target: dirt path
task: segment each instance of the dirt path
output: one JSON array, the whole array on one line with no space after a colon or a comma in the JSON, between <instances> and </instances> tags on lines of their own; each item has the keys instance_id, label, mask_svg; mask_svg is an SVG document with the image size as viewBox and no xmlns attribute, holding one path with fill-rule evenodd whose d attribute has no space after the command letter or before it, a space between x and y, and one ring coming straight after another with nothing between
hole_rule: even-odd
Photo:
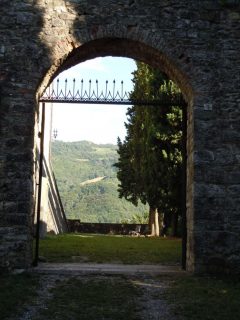
<instances>
[{"instance_id":1,"label":"dirt path","mask_svg":"<svg viewBox=\"0 0 240 320\"><path fill-rule=\"evenodd\" d=\"M53 289L60 282L65 280L67 278L62 275L58 275L54 274L56 275L41 275L40 277L39 286L38 288L36 297L34 297L31 304L25 305L23 307L23 311L21 315L17 317L12 317L8 320L33 320L38 315L39 311L47 307L47 303L52 297L51 289Z\"/></svg>"},{"instance_id":2,"label":"dirt path","mask_svg":"<svg viewBox=\"0 0 240 320\"><path fill-rule=\"evenodd\" d=\"M137 302L140 306L141 304L143 308L139 319L144 320L178 320L174 315L172 306L170 306L165 297L166 290L170 288L171 282L169 279L163 279L149 278L150 277L136 280L138 282L140 282L140 286L142 286L142 296L140 296Z\"/></svg>"},{"instance_id":3,"label":"dirt path","mask_svg":"<svg viewBox=\"0 0 240 320\"><path fill-rule=\"evenodd\" d=\"M117 274L95 273L90 272L90 273L85 272L81 274L77 274L73 272L66 272L63 274L62 269L58 270L55 267L55 272L47 274L46 269L43 273L39 273L40 280L37 295L33 300L31 304L24 306L22 314L18 317L13 317L8 320L49 320L53 318L39 316L43 310L48 308L48 303L54 300L52 289L61 290L62 286L67 286L69 289L69 280L72 283L76 281L81 281L78 283L92 284L100 281L106 284L110 282L116 285L113 290L118 290L117 284L129 285L134 287L139 294L137 294L133 297L134 301L136 318L134 317L135 320L178 320L180 319L175 317L171 306L165 297L167 290L171 284L176 274L167 275L165 274L159 275L146 273L132 274L134 273L120 275L119 272ZM67 296L65 302L67 308L71 309L71 303L68 304L71 298ZM101 319L116 320L123 318L117 316L113 318L109 318L101 317ZM74 316L67 319L76 320ZM120 305L116 305L117 307L122 308ZM99 316L98 318L93 320L100 320ZM62 319L61 317L56 319Z\"/></svg>"},{"instance_id":4,"label":"dirt path","mask_svg":"<svg viewBox=\"0 0 240 320\"><path fill-rule=\"evenodd\" d=\"M56 274L69 275L94 274L123 275L137 275L135 274L156 276L158 275L162 276L164 275L168 276L173 275L181 275L186 273L179 266L171 265L172 266L166 265L142 264L135 264L99 263L39 263L38 267L34 269L34 272L42 274Z\"/></svg>"}]
</instances>

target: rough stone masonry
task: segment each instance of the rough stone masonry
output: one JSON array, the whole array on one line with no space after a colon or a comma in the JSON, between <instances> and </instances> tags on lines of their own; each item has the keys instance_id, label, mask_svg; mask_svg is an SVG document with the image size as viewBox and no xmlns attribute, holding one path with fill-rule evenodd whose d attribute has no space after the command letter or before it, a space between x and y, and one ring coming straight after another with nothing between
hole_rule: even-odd
<instances>
[{"instance_id":1,"label":"rough stone masonry","mask_svg":"<svg viewBox=\"0 0 240 320\"><path fill-rule=\"evenodd\" d=\"M195 272L240 272L240 266L240 53L240 0L193 0L12 0L1 0L0 31L0 218L0 267L5 268L24 268L30 266L32 259L32 246L33 216L35 211L38 169L37 164L37 125L39 121L39 108L38 99L51 80L60 72L78 63L91 58L108 55L129 57L143 61L166 72L180 87L188 105L187 152L187 270Z\"/></svg>"}]
</instances>

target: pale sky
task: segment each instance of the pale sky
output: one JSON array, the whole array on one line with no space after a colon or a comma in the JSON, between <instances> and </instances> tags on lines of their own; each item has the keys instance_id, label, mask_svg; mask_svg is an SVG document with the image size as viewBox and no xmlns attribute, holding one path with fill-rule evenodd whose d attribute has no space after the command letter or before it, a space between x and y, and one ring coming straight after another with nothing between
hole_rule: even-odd
<instances>
[{"instance_id":1,"label":"pale sky","mask_svg":"<svg viewBox=\"0 0 240 320\"><path fill-rule=\"evenodd\" d=\"M124 139L126 132L124 124L126 120L126 114L127 106L119 105L99 105L77 104L53 104L53 129L57 129L58 133L57 139L65 141L73 141L88 140L98 144L109 143L116 144L117 137ZM99 80L99 90L101 82L105 89L105 81L108 80L110 85L114 79L119 83L124 80L124 88L128 91L132 91L132 77L131 73L137 68L134 60L126 58L110 57L104 58L98 58L84 62L60 74L59 78L65 80L66 78L71 81L74 78L79 81L84 80L87 89L89 79L92 79L93 86L96 80Z\"/></svg>"}]
</instances>

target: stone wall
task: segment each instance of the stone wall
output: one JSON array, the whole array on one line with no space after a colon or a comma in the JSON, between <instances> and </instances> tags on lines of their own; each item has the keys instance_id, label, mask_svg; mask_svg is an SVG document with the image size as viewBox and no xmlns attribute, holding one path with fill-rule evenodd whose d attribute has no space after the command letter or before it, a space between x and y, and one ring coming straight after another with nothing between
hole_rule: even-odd
<instances>
[{"instance_id":1,"label":"stone wall","mask_svg":"<svg viewBox=\"0 0 240 320\"><path fill-rule=\"evenodd\" d=\"M49 232L56 234L67 232L68 228L67 221L64 210L61 200L57 184L52 167L51 162L51 151L52 129L52 103L45 103L45 114L44 137L44 148L42 184L41 197L40 224L40 237L43 237ZM37 144L36 148L37 152L36 165L37 166L36 173L38 173L39 161L40 139L37 139ZM41 121L38 121L36 127L36 131L41 133ZM35 210L35 219L34 223L36 228L36 219L37 213ZM42 113L41 115L42 108L40 107L39 113L42 120ZM38 196L38 184L36 187L36 196ZM37 174L37 182L39 178Z\"/></svg>"},{"instance_id":2,"label":"stone wall","mask_svg":"<svg viewBox=\"0 0 240 320\"><path fill-rule=\"evenodd\" d=\"M78 63L91 58L108 55L129 57L143 61L166 72L180 87L188 104L187 169L187 270L196 272L211 271L239 271L240 267L240 202L239 198L240 184L240 130L239 126L240 104L240 29L239 2L235 0L216 1L160 0L101 0L29 0L15 1L1 0L0 84L1 94L0 122L0 265L8 267L26 267L30 265L32 252L31 244L36 184L36 144L37 136L34 129L39 116L37 99L52 78L62 71Z\"/></svg>"},{"instance_id":3,"label":"stone wall","mask_svg":"<svg viewBox=\"0 0 240 320\"><path fill-rule=\"evenodd\" d=\"M137 235L133 232L137 232L139 235L143 235L147 234L148 228L148 224L130 224L108 223L94 223L80 222L80 220L74 219L68 219L68 222L69 232L90 233L104 234L121 235L132 235L130 234Z\"/></svg>"},{"instance_id":4,"label":"stone wall","mask_svg":"<svg viewBox=\"0 0 240 320\"><path fill-rule=\"evenodd\" d=\"M61 200L53 170L50 163L44 162L44 174L42 184L41 208L40 219L40 237L42 238L48 233L54 234L58 234L68 232L68 226L67 221L64 209ZM36 219L35 221L35 228L36 226Z\"/></svg>"}]
</instances>

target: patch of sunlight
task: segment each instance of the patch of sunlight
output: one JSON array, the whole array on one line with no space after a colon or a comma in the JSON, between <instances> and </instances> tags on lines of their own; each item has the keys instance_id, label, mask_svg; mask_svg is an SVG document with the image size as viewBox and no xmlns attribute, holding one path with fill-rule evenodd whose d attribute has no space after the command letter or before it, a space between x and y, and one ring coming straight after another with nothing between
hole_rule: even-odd
<instances>
[{"instance_id":1,"label":"patch of sunlight","mask_svg":"<svg viewBox=\"0 0 240 320\"><path fill-rule=\"evenodd\" d=\"M108 177L106 176L101 176L103 177L99 177L84 181L85 182L80 183L81 186L83 186L87 184L97 183L98 182L106 179Z\"/></svg>"},{"instance_id":2,"label":"patch of sunlight","mask_svg":"<svg viewBox=\"0 0 240 320\"><path fill-rule=\"evenodd\" d=\"M75 161L84 162L89 162L91 160L87 159L81 158L83 159L76 158Z\"/></svg>"},{"instance_id":3,"label":"patch of sunlight","mask_svg":"<svg viewBox=\"0 0 240 320\"><path fill-rule=\"evenodd\" d=\"M92 238L95 236L93 235L82 235L78 234L73 234L73 236L77 237L88 238Z\"/></svg>"},{"instance_id":4,"label":"patch of sunlight","mask_svg":"<svg viewBox=\"0 0 240 320\"><path fill-rule=\"evenodd\" d=\"M146 283L141 281L135 280L130 281L136 286L147 287L158 288L162 288L167 286L165 284L165 286L160 284L148 283Z\"/></svg>"}]
</instances>

